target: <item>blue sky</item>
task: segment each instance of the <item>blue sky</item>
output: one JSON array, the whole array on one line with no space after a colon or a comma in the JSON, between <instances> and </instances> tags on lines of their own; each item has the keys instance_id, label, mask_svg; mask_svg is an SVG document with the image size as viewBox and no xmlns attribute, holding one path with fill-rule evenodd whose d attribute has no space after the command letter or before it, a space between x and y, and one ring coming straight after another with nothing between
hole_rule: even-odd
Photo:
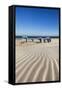
<instances>
[{"instance_id":1,"label":"blue sky","mask_svg":"<svg viewBox=\"0 0 62 90\"><path fill-rule=\"evenodd\" d=\"M49 35L54 36L58 36L59 34L59 10L57 9L46 9L40 8L42 9L36 8L25 8L23 7L19 8L21 7L16 7L16 36L21 35L32 35L37 36L35 35L48 36Z\"/></svg>"}]
</instances>

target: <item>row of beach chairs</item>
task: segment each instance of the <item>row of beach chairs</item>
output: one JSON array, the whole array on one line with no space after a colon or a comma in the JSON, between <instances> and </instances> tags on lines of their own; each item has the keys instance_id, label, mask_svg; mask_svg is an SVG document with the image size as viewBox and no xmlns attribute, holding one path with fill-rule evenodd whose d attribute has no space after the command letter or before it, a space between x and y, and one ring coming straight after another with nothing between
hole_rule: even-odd
<instances>
[{"instance_id":1,"label":"row of beach chairs","mask_svg":"<svg viewBox=\"0 0 62 90\"><path fill-rule=\"evenodd\" d=\"M45 37L47 38L35 38L38 40L39 40L40 43L45 42L43 43L49 42L47 43L51 42L51 38L49 37ZM22 38L27 40L26 41L27 43L28 39L31 39L33 43L35 39L34 38L28 38L24 37L26 38Z\"/></svg>"}]
</instances>

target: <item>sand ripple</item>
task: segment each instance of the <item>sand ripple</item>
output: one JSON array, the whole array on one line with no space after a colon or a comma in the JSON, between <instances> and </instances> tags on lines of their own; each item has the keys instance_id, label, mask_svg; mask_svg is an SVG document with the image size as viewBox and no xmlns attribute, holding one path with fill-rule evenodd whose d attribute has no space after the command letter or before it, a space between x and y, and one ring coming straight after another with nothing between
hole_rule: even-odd
<instances>
[{"instance_id":1,"label":"sand ripple","mask_svg":"<svg viewBox=\"0 0 62 90\"><path fill-rule=\"evenodd\" d=\"M58 55L59 51L58 47L59 47L58 43L43 44L39 43L39 44L30 45L25 47L22 46L21 48L20 45L16 47L17 52L16 55L16 83L31 82L46 81L54 81L59 80L59 53ZM19 56L18 54L19 52Z\"/></svg>"}]
</instances>

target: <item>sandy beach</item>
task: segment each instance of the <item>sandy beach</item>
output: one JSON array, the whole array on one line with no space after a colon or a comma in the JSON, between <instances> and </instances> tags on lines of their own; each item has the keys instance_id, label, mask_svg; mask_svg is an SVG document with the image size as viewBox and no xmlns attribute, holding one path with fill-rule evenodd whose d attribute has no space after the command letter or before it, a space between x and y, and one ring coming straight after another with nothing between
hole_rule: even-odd
<instances>
[{"instance_id":1,"label":"sandy beach","mask_svg":"<svg viewBox=\"0 0 62 90\"><path fill-rule=\"evenodd\" d=\"M34 42L33 42L29 40L27 41L29 42L25 42L25 40L16 39L16 83L32 82L37 82L42 81L40 82L47 81L55 81L59 80L59 39L52 39L51 42L47 43L49 42L44 43L43 41L43 43L39 43L39 41L35 42L37 41L35 39Z\"/></svg>"}]
</instances>

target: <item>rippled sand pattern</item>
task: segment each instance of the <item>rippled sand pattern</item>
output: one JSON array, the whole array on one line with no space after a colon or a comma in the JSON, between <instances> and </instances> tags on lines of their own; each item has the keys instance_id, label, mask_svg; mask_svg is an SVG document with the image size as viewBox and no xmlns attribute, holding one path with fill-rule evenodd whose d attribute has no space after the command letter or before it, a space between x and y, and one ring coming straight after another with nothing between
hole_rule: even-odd
<instances>
[{"instance_id":1,"label":"rippled sand pattern","mask_svg":"<svg viewBox=\"0 0 62 90\"><path fill-rule=\"evenodd\" d=\"M42 43L30 42L26 42L28 43L24 42L23 43L19 40L16 40L16 83L31 82L47 81L54 81L59 80L59 40L57 39L52 39L52 42L50 43Z\"/></svg>"}]
</instances>

